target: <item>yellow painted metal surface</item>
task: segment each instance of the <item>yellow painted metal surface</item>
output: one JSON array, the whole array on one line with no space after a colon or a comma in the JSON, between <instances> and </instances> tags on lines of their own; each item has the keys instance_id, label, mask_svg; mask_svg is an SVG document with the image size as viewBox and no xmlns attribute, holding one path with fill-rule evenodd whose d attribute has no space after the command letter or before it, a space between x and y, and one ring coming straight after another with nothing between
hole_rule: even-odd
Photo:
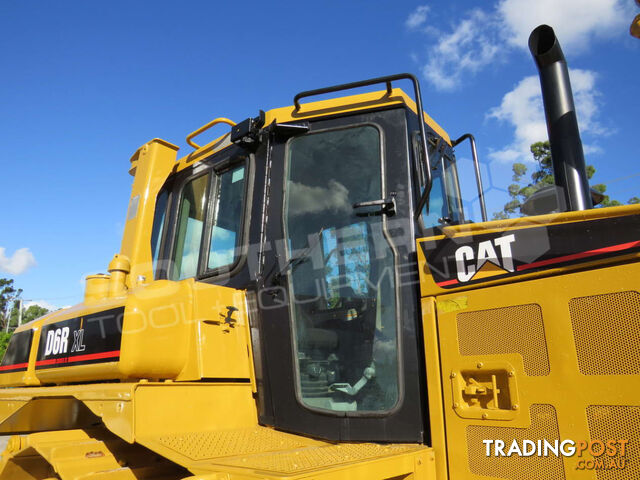
<instances>
[{"instance_id":1,"label":"yellow painted metal surface","mask_svg":"<svg viewBox=\"0 0 640 480\"><path fill-rule=\"evenodd\" d=\"M131 261L131 271L126 285L131 288L149 282L153 279L151 252L151 235L157 195L164 184L168 176L174 169L178 147L160 139L155 139L140 147L131 159L131 171L135 174L129 204L120 252Z\"/></svg>"},{"instance_id":2,"label":"yellow painted metal surface","mask_svg":"<svg viewBox=\"0 0 640 480\"><path fill-rule=\"evenodd\" d=\"M421 298L421 304L423 335L425 343L425 367L427 378L428 404L431 445L434 450L435 467L438 479L444 479L448 477L447 460L447 454L443 400L442 383L440 364L440 349L438 335L436 309L436 302L433 297Z\"/></svg>"},{"instance_id":3,"label":"yellow painted metal surface","mask_svg":"<svg viewBox=\"0 0 640 480\"><path fill-rule=\"evenodd\" d=\"M102 478L106 479L156 478L157 472L149 470L148 476L132 477L132 470L118 470L117 464L133 456L139 464L153 454L138 454L140 445L200 476L223 471L231 478L321 478L361 478L382 479L406 476L417 479L435 479L435 454L434 449L420 445L333 444L273 430L257 425L257 412L251 384L213 384L140 382L135 383L85 385L13 389L0 391L0 406L13 402L38 403L41 411L53 413L52 405L61 399L76 400L87 406L120 440L105 430L96 432L88 426L74 429L72 424L66 425L67 431L38 433L13 441L0 466L0 480L47 479L51 473L39 473L35 476L11 476L19 466L28 461L45 471L49 464L62 479ZM136 467L135 474L147 471ZM98 477L97 466L103 469Z\"/></svg>"},{"instance_id":4,"label":"yellow painted metal surface","mask_svg":"<svg viewBox=\"0 0 640 480\"><path fill-rule=\"evenodd\" d=\"M106 431L98 429L37 433L22 437L12 437L0 463L0 480L50 479L57 478L63 480L177 480L185 477L186 471L158 457L138 446L129 446L111 435Z\"/></svg>"},{"instance_id":5,"label":"yellow painted metal surface","mask_svg":"<svg viewBox=\"0 0 640 480\"><path fill-rule=\"evenodd\" d=\"M435 463L432 449L421 445L385 445L361 443L357 444L344 443L334 444L276 431L269 428L257 426L246 428L173 434L167 433L144 441L148 447L202 475L209 471L225 471L234 478L306 478L310 475L314 478L394 478L409 475L413 478L427 479L435 478Z\"/></svg>"},{"instance_id":6,"label":"yellow painted metal surface","mask_svg":"<svg viewBox=\"0 0 640 480\"><path fill-rule=\"evenodd\" d=\"M131 289L126 296L78 305L49 315L30 324L20 327L18 331L35 329L27 372L0 374L3 385L10 386L91 380L132 379L173 379L177 381L190 381L205 378L232 378L250 382L253 376L249 333L244 292L226 287L203 284L188 279L178 282L158 281ZM79 365L52 365L48 368L35 369L36 356L40 341L40 332L44 326L122 306L125 308L119 361ZM229 306L237 309L229 319Z\"/></svg>"},{"instance_id":7,"label":"yellow painted metal surface","mask_svg":"<svg viewBox=\"0 0 640 480\"><path fill-rule=\"evenodd\" d=\"M640 441L637 428L640 417L638 354L640 303L637 281L640 276L640 262L467 291L467 307L460 310L437 310L437 329L429 328L428 335L439 338L443 397L450 476L455 479L479 479L485 477L571 479L595 478L593 472L578 470L580 457L549 458L527 457L486 457L483 439L503 439L509 446L514 439L605 440L613 438L628 439L631 443ZM640 457L635 453L622 473L605 478L640 478ZM461 294L450 294L436 297L439 305Z\"/></svg>"}]
</instances>

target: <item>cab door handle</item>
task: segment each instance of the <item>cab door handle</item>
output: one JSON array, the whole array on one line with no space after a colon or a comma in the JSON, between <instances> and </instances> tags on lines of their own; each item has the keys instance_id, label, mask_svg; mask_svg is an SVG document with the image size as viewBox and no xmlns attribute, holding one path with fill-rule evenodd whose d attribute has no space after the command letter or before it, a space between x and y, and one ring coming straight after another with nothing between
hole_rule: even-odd
<instances>
[{"instance_id":1,"label":"cab door handle","mask_svg":"<svg viewBox=\"0 0 640 480\"><path fill-rule=\"evenodd\" d=\"M374 210L360 213L356 213L356 215L361 216L382 215L380 214L393 215L396 213L396 205L395 198L396 197L392 196L387 198L369 201L354 203L352 206L354 210L379 206L381 207L380 210Z\"/></svg>"}]
</instances>

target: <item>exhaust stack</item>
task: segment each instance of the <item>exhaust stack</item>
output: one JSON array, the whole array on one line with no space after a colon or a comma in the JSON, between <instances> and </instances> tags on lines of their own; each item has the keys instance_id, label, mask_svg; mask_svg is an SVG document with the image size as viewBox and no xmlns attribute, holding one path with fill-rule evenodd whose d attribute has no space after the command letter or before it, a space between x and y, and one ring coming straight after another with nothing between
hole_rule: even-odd
<instances>
[{"instance_id":1,"label":"exhaust stack","mask_svg":"<svg viewBox=\"0 0 640 480\"><path fill-rule=\"evenodd\" d=\"M578 127L569 75L566 61L554 31L549 25L539 25L529 36L529 48L538 67L553 165L555 183L558 187L558 205L560 211L573 211L593 208L585 165L583 150ZM562 199L560 191L564 194Z\"/></svg>"}]
</instances>

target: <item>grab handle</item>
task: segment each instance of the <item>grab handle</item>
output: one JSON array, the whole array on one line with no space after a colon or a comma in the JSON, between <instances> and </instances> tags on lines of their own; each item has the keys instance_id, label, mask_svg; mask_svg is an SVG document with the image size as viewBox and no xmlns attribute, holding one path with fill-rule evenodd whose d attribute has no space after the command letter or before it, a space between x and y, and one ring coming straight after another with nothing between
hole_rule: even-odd
<instances>
[{"instance_id":1,"label":"grab handle","mask_svg":"<svg viewBox=\"0 0 640 480\"><path fill-rule=\"evenodd\" d=\"M197 150L201 148L201 146L192 141L194 137L202 133L215 125L220 124L218 123L223 123L227 124L231 126L236 126L236 123L229 119L223 117L219 117L206 124L188 135L186 138L186 142L191 146Z\"/></svg>"}]
</instances>

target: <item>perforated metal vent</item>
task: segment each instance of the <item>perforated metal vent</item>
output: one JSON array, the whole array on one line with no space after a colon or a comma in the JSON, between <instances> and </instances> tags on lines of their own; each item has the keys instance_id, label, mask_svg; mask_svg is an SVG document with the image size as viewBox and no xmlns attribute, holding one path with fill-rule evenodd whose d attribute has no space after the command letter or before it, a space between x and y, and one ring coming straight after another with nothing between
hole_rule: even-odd
<instances>
[{"instance_id":1,"label":"perforated metal vent","mask_svg":"<svg viewBox=\"0 0 640 480\"><path fill-rule=\"evenodd\" d=\"M580 372L586 375L640 375L640 293L633 291L615 293L575 298L570 300L569 307Z\"/></svg>"},{"instance_id":2,"label":"perforated metal vent","mask_svg":"<svg viewBox=\"0 0 640 480\"><path fill-rule=\"evenodd\" d=\"M530 409L532 422L529 428L467 426L467 436L469 468L472 473L479 475L516 480L530 480L534 479L557 480L565 480L565 473L562 458L552 455L545 457L532 456L528 457L513 455L509 457L486 456L486 446L481 442L486 439L503 440L508 448L515 438L522 446L522 440L527 439L532 440L545 439L551 442L559 438L558 423L555 409L552 405L542 404L533 404Z\"/></svg>"},{"instance_id":3,"label":"perforated metal vent","mask_svg":"<svg viewBox=\"0 0 640 480\"><path fill-rule=\"evenodd\" d=\"M591 439L604 441L624 439L628 440L625 453L626 464L623 469L602 469L596 470L597 480L636 480L640 478L640 407L626 406L592 405L587 408L587 417ZM612 457L604 457L605 462L609 463ZM617 456L612 458L621 458Z\"/></svg>"},{"instance_id":4,"label":"perforated metal vent","mask_svg":"<svg viewBox=\"0 0 640 480\"><path fill-rule=\"evenodd\" d=\"M550 369L541 308L538 304L528 304L501 308L461 313L457 315L458 336L460 353L464 355L482 355L512 353L519 353L523 359L525 374L533 376L549 375Z\"/></svg>"}]
</instances>

